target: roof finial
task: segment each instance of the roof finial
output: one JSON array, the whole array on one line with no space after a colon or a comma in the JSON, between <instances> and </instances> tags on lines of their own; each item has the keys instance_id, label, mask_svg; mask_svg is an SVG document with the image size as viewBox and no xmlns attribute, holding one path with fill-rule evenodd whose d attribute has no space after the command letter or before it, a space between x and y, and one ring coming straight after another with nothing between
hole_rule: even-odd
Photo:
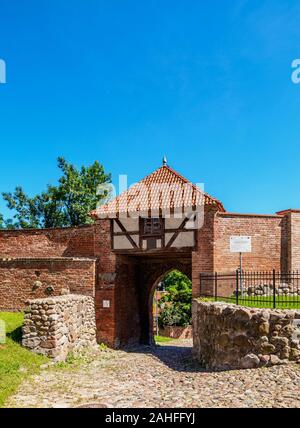
<instances>
[{"instance_id":1,"label":"roof finial","mask_svg":"<svg viewBox=\"0 0 300 428\"><path fill-rule=\"evenodd\" d=\"M163 162L163 166L167 166L167 160L166 155L164 155Z\"/></svg>"}]
</instances>

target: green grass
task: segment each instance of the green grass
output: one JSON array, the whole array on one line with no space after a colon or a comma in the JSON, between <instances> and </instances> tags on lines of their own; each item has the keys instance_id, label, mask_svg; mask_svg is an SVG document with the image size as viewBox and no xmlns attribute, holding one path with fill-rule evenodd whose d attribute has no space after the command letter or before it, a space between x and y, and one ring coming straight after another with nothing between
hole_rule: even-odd
<instances>
[{"instance_id":1,"label":"green grass","mask_svg":"<svg viewBox=\"0 0 300 428\"><path fill-rule=\"evenodd\" d=\"M37 355L21 347L21 328L23 320L23 313L10 313L0 312L0 319L6 322L7 339L5 344L0 344L0 407L3 407L6 400L10 395L14 393L22 381L32 374L39 373L40 365L50 360L45 357Z\"/></svg>"},{"instance_id":2,"label":"green grass","mask_svg":"<svg viewBox=\"0 0 300 428\"><path fill-rule=\"evenodd\" d=\"M155 342L159 344L160 343L167 343L175 340L173 339L168 337L160 336L155 336Z\"/></svg>"},{"instance_id":3,"label":"green grass","mask_svg":"<svg viewBox=\"0 0 300 428\"><path fill-rule=\"evenodd\" d=\"M240 306L260 308L273 308L273 297L263 296L248 296L245 298L239 297L239 304ZM293 296L280 296L276 298L276 309L300 309L300 298L293 298ZM225 302L231 304L236 304L236 299L233 297L229 299L223 298L218 298L218 302ZM216 300L213 298L201 298L200 300L211 302Z\"/></svg>"}]
</instances>

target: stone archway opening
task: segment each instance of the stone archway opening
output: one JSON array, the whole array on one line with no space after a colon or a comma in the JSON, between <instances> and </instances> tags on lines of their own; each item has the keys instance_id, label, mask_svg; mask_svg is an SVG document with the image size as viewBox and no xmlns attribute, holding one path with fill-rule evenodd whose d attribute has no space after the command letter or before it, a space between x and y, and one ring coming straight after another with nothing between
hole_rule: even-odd
<instances>
[{"instance_id":1,"label":"stone archway opening","mask_svg":"<svg viewBox=\"0 0 300 428\"><path fill-rule=\"evenodd\" d=\"M116 275L110 289L111 296L115 296L115 300L110 308L99 308L99 311L102 316L102 322L100 326L105 331L111 330L112 335L116 338L112 344L115 347L130 347L138 344L147 345L154 345L153 317L153 300L154 292L157 286L169 272L177 270L184 274L191 279L192 269L192 252L168 253L160 252L155 253L138 255L130 255L118 254L116 262ZM96 296L101 305L104 298L100 293ZM103 314L112 315L112 317L104 320ZM109 299L109 295L106 293L105 298Z\"/></svg>"},{"instance_id":2,"label":"stone archway opening","mask_svg":"<svg viewBox=\"0 0 300 428\"><path fill-rule=\"evenodd\" d=\"M153 305L155 291L160 283L169 275L173 272L178 272L186 277L191 282L191 275L192 269L191 254L187 254L184 256L167 258L166 256L157 258L144 258L139 261L138 268L138 280L139 302L139 326L140 338L139 342L142 344L151 345L155 345L155 339Z\"/></svg>"},{"instance_id":3,"label":"stone archway opening","mask_svg":"<svg viewBox=\"0 0 300 428\"><path fill-rule=\"evenodd\" d=\"M154 284L150 294L150 314L150 341L157 344L169 339L175 339L180 338L181 334L188 329L191 325L192 289L192 281L186 274L175 268L169 270L159 277Z\"/></svg>"}]
</instances>

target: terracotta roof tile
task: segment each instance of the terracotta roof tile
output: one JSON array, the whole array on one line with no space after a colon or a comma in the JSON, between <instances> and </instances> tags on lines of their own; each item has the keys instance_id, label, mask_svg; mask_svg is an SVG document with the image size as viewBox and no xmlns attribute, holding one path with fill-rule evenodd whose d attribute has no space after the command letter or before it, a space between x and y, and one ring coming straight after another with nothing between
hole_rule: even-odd
<instances>
[{"instance_id":1,"label":"terracotta roof tile","mask_svg":"<svg viewBox=\"0 0 300 428\"><path fill-rule=\"evenodd\" d=\"M149 211L179 210L204 205L215 205L223 213L225 210L221 202L203 192L190 182L168 166L164 165L108 203L99 207L91 213L92 216L98 218L118 216L119 214L139 212L140 213L146 213Z\"/></svg>"}]
</instances>

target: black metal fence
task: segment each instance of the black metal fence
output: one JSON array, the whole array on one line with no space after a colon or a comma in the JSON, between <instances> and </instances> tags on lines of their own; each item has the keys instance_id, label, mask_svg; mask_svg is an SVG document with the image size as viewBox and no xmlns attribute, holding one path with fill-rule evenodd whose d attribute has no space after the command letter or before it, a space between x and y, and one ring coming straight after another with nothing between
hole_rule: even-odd
<instances>
[{"instance_id":1,"label":"black metal fence","mask_svg":"<svg viewBox=\"0 0 300 428\"><path fill-rule=\"evenodd\" d=\"M296 271L286 272L269 271L263 272L247 272L238 270L234 273L224 274L219 273L211 274L200 274L200 297L203 297L244 306L273 308L286 309L300 309L300 272Z\"/></svg>"}]
</instances>

